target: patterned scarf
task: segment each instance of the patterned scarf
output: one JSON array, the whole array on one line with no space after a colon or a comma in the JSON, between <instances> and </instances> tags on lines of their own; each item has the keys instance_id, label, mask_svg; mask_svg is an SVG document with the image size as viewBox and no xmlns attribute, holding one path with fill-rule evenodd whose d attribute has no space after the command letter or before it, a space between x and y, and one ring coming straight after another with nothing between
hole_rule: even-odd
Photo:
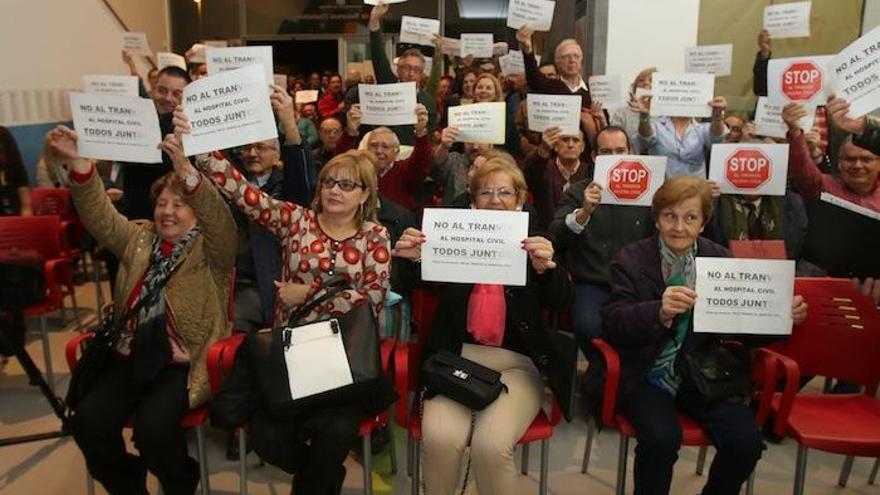
<instances>
[{"instance_id":1,"label":"patterned scarf","mask_svg":"<svg viewBox=\"0 0 880 495\"><path fill-rule=\"evenodd\" d=\"M154 241L148 269L138 298L133 304L140 304L141 308L136 317L136 326L131 349L133 372L136 383L143 385L151 381L172 357L171 349L167 334L165 311L165 285L178 261L183 253L200 232L196 225L188 231L174 246L169 256L163 256L161 249L162 241L157 237Z\"/></svg>"}]
</instances>

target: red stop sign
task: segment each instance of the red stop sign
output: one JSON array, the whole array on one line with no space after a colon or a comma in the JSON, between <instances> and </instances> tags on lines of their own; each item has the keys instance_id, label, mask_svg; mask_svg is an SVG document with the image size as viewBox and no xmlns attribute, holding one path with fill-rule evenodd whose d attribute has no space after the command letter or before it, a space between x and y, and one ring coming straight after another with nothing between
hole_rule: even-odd
<instances>
[{"instance_id":1,"label":"red stop sign","mask_svg":"<svg viewBox=\"0 0 880 495\"><path fill-rule=\"evenodd\" d=\"M736 188L743 189L756 189L771 179L771 162L767 155L757 149L739 149L729 156L725 162L725 179Z\"/></svg>"},{"instance_id":2,"label":"red stop sign","mask_svg":"<svg viewBox=\"0 0 880 495\"><path fill-rule=\"evenodd\" d=\"M619 200L636 200L646 193L649 187L651 175L650 170L639 161L627 160L622 160L609 169L607 185L609 192Z\"/></svg>"},{"instance_id":3,"label":"red stop sign","mask_svg":"<svg viewBox=\"0 0 880 495\"><path fill-rule=\"evenodd\" d=\"M823 70L816 64L809 61L792 64L783 71L782 76L782 91L791 101L804 101L809 100L821 90L823 82L824 74Z\"/></svg>"}]
</instances>

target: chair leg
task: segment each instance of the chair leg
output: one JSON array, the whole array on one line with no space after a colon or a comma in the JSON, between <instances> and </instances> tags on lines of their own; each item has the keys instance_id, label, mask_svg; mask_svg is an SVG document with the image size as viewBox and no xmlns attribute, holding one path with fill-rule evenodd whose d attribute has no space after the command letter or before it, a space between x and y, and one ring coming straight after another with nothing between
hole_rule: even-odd
<instances>
[{"instance_id":1,"label":"chair leg","mask_svg":"<svg viewBox=\"0 0 880 495\"><path fill-rule=\"evenodd\" d=\"M876 458L867 483L873 485L875 482L877 477L878 471L879 469L880 471L880 458Z\"/></svg>"},{"instance_id":2,"label":"chair leg","mask_svg":"<svg viewBox=\"0 0 880 495\"><path fill-rule=\"evenodd\" d=\"M247 431L243 428L238 428L239 457L240 495L247 495Z\"/></svg>"},{"instance_id":3,"label":"chair leg","mask_svg":"<svg viewBox=\"0 0 880 495\"><path fill-rule=\"evenodd\" d=\"M51 391L54 393L55 389L55 385L53 369L52 365L50 345L48 331L46 314L41 314L40 317L41 333L41 337L43 349L46 381Z\"/></svg>"},{"instance_id":4,"label":"chair leg","mask_svg":"<svg viewBox=\"0 0 880 495\"><path fill-rule=\"evenodd\" d=\"M627 468L628 448L629 438L622 434L620 436L619 454L618 459L617 484L616 489L616 495L625 495L626 472Z\"/></svg>"},{"instance_id":5,"label":"chair leg","mask_svg":"<svg viewBox=\"0 0 880 495\"><path fill-rule=\"evenodd\" d=\"M793 495L803 495L807 460L808 449L802 445L798 445Z\"/></svg>"},{"instance_id":6,"label":"chair leg","mask_svg":"<svg viewBox=\"0 0 880 495\"><path fill-rule=\"evenodd\" d=\"M529 444L522 444L521 468L521 475L528 475L529 459Z\"/></svg>"},{"instance_id":7,"label":"chair leg","mask_svg":"<svg viewBox=\"0 0 880 495\"><path fill-rule=\"evenodd\" d=\"M395 440L395 436L393 431L393 427L390 421L388 425L389 441L389 452L391 467L391 474L397 474L398 469L397 460L397 449Z\"/></svg>"},{"instance_id":8,"label":"chair leg","mask_svg":"<svg viewBox=\"0 0 880 495\"><path fill-rule=\"evenodd\" d=\"M420 442L411 439L411 443L413 444L412 453L412 460L411 495L419 495L420 479Z\"/></svg>"},{"instance_id":9,"label":"chair leg","mask_svg":"<svg viewBox=\"0 0 880 495\"><path fill-rule=\"evenodd\" d=\"M587 434L584 453L581 469L581 474L586 474L588 470L589 465L592 446L593 441L595 433L595 424L592 418L588 418L587 423Z\"/></svg>"},{"instance_id":10,"label":"chair leg","mask_svg":"<svg viewBox=\"0 0 880 495\"><path fill-rule=\"evenodd\" d=\"M699 450L696 469L696 473L698 476L702 476L704 470L705 464L708 448L707 446L700 446Z\"/></svg>"},{"instance_id":11,"label":"chair leg","mask_svg":"<svg viewBox=\"0 0 880 495\"><path fill-rule=\"evenodd\" d=\"M71 290L70 296L72 304L72 309L74 313L74 318L77 325L77 329L82 330L83 326L79 312L78 305L75 292L76 287L72 285Z\"/></svg>"},{"instance_id":12,"label":"chair leg","mask_svg":"<svg viewBox=\"0 0 880 495\"><path fill-rule=\"evenodd\" d=\"M839 487L845 487L848 481L848 479L851 473L854 461L854 456L846 456L841 471L838 482Z\"/></svg>"},{"instance_id":13,"label":"chair leg","mask_svg":"<svg viewBox=\"0 0 880 495\"><path fill-rule=\"evenodd\" d=\"M196 428L196 433L198 452L201 488L202 495L211 495L209 476L209 472L207 462L207 455L206 434L204 424L199 424Z\"/></svg>"},{"instance_id":14,"label":"chair leg","mask_svg":"<svg viewBox=\"0 0 880 495\"><path fill-rule=\"evenodd\" d=\"M539 495L547 495L548 485L549 457L549 438L541 440L541 459L539 485Z\"/></svg>"},{"instance_id":15,"label":"chair leg","mask_svg":"<svg viewBox=\"0 0 880 495\"><path fill-rule=\"evenodd\" d=\"M372 465L371 442L371 434L367 434L362 437L363 458L364 480L364 491L365 495L372 495Z\"/></svg>"}]
</instances>

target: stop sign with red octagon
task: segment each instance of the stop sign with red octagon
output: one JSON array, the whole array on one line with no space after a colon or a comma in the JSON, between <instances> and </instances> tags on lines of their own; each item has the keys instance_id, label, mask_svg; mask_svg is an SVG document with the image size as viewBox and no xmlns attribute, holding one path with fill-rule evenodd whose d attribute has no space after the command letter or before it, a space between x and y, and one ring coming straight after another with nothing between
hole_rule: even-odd
<instances>
[{"instance_id":1,"label":"stop sign with red octagon","mask_svg":"<svg viewBox=\"0 0 880 495\"><path fill-rule=\"evenodd\" d=\"M753 190L758 188L766 183L770 180L772 173L771 161L766 154L757 149L739 149L729 156L725 162L725 178L730 184L739 189Z\"/></svg>"},{"instance_id":2,"label":"stop sign with red octagon","mask_svg":"<svg viewBox=\"0 0 880 495\"><path fill-rule=\"evenodd\" d=\"M622 160L609 169L607 185L608 191L619 200L624 201L633 201L638 199L648 191L651 180L651 172L642 162L635 160Z\"/></svg>"},{"instance_id":3,"label":"stop sign with red octagon","mask_svg":"<svg viewBox=\"0 0 880 495\"><path fill-rule=\"evenodd\" d=\"M812 99L822 88L824 74L822 69L816 64L810 61L792 63L783 71L781 89L783 93L792 101L806 101Z\"/></svg>"}]
</instances>

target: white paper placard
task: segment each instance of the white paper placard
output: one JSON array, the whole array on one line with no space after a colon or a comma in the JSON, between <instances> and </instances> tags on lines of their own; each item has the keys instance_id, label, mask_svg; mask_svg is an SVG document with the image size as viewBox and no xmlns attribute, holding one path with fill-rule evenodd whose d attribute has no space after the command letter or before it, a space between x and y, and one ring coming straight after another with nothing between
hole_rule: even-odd
<instances>
[{"instance_id":1,"label":"white paper placard","mask_svg":"<svg viewBox=\"0 0 880 495\"><path fill-rule=\"evenodd\" d=\"M765 6L763 18L763 27L768 30L771 36L776 39L802 37L810 37L810 21L811 1L806 2L788 3Z\"/></svg>"},{"instance_id":2,"label":"white paper placard","mask_svg":"<svg viewBox=\"0 0 880 495\"><path fill-rule=\"evenodd\" d=\"M791 308L794 292L795 261L791 260L779 260L702 257L695 258L697 300L694 309L694 332L732 334L789 335L792 329Z\"/></svg>"},{"instance_id":3,"label":"white paper placard","mask_svg":"<svg viewBox=\"0 0 880 495\"><path fill-rule=\"evenodd\" d=\"M709 180L715 181L723 194L737 194L779 196L785 196L788 165L789 144L729 143L721 144L713 144L709 172Z\"/></svg>"},{"instance_id":4,"label":"white paper placard","mask_svg":"<svg viewBox=\"0 0 880 495\"><path fill-rule=\"evenodd\" d=\"M162 153L158 146L162 139L157 112L152 99L112 95L102 95L71 92L69 95L74 127L78 135L78 148L81 156L92 159L142 163L157 163L162 161Z\"/></svg>"},{"instance_id":5,"label":"white paper placard","mask_svg":"<svg viewBox=\"0 0 880 495\"><path fill-rule=\"evenodd\" d=\"M359 84L358 88L360 107L362 111L362 123L369 125L383 125L387 126L416 124L417 120L415 109L417 103L415 82L406 82L402 83L382 84Z\"/></svg>"},{"instance_id":6,"label":"white paper placard","mask_svg":"<svg viewBox=\"0 0 880 495\"><path fill-rule=\"evenodd\" d=\"M713 109L707 104L713 99L715 75L709 74L686 74L659 73L653 73L652 97L650 115L655 116L702 117L710 117Z\"/></svg>"},{"instance_id":7,"label":"white paper placard","mask_svg":"<svg viewBox=\"0 0 880 495\"><path fill-rule=\"evenodd\" d=\"M509 46L507 42L502 41L493 43L493 53L492 51L493 56L501 56L505 55L510 51Z\"/></svg>"},{"instance_id":8,"label":"white paper placard","mask_svg":"<svg viewBox=\"0 0 880 495\"><path fill-rule=\"evenodd\" d=\"M686 48L685 51L685 72L690 73L709 73L718 76L727 76L731 75L733 44L722 44L720 45L708 45Z\"/></svg>"},{"instance_id":9,"label":"white paper placard","mask_svg":"<svg viewBox=\"0 0 880 495\"><path fill-rule=\"evenodd\" d=\"M580 115L582 99L579 95L558 95L529 93L527 99L527 117L530 131L541 132L552 127L560 127L563 135L576 135L580 130Z\"/></svg>"},{"instance_id":10,"label":"white paper placard","mask_svg":"<svg viewBox=\"0 0 880 495\"><path fill-rule=\"evenodd\" d=\"M442 52L446 55L450 57L456 57L461 55L461 41L458 39L446 37L443 37Z\"/></svg>"},{"instance_id":11,"label":"white paper placard","mask_svg":"<svg viewBox=\"0 0 880 495\"><path fill-rule=\"evenodd\" d=\"M650 206L655 192L661 187L665 180L665 174L667 157L663 156L633 155L596 155L593 181L602 186L601 204L637 206Z\"/></svg>"},{"instance_id":12,"label":"white paper placard","mask_svg":"<svg viewBox=\"0 0 880 495\"><path fill-rule=\"evenodd\" d=\"M615 74L613 75L602 75L590 76L588 79L588 86L592 101L601 103L605 109L610 111L627 106L624 97L624 90L621 77Z\"/></svg>"},{"instance_id":13,"label":"white paper placard","mask_svg":"<svg viewBox=\"0 0 880 495\"><path fill-rule=\"evenodd\" d=\"M524 54L519 50L510 50L507 54L500 57L498 59L499 64L502 75L509 75L522 74L525 72L524 63ZM541 58L540 55L535 55L537 65L540 65Z\"/></svg>"},{"instance_id":14,"label":"white paper placard","mask_svg":"<svg viewBox=\"0 0 880 495\"><path fill-rule=\"evenodd\" d=\"M319 90L300 90L295 93L295 104L304 104L316 102L318 100Z\"/></svg>"},{"instance_id":15,"label":"white paper placard","mask_svg":"<svg viewBox=\"0 0 880 495\"><path fill-rule=\"evenodd\" d=\"M858 118L880 107L880 48L880 27L876 27L866 34L848 46L832 59L828 66L828 71L830 79L830 88L832 93L847 100L851 106L848 114L849 118Z\"/></svg>"},{"instance_id":16,"label":"white paper placard","mask_svg":"<svg viewBox=\"0 0 880 495\"><path fill-rule=\"evenodd\" d=\"M409 43L426 46L433 46L433 36L440 32L440 25L439 20L435 19L423 18L404 15L401 18L401 28L399 42L404 43Z\"/></svg>"},{"instance_id":17,"label":"white paper placard","mask_svg":"<svg viewBox=\"0 0 880 495\"><path fill-rule=\"evenodd\" d=\"M528 237L528 212L471 209L425 208L422 225L426 239L422 247L422 279L427 281L496 284L522 286L526 285L526 273L527 253L522 248L522 241Z\"/></svg>"},{"instance_id":18,"label":"white paper placard","mask_svg":"<svg viewBox=\"0 0 880 495\"><path fill-rule=\"evenodd\" d=\"M433 63L433 59L431 58L425 57L424 62L423 70L423 74L426 76L430 76L431 70L432 72Z\"/></svg>"},{"instance_id":19,"label":"white paper placard","mask_svg":"<svg viewBox=\"0 0 880 495\"><path fill-rule=\"evenodd\" d=\"M152 55L152 51L149 45L146 34L142 32L122 32L123 40L123 46L125 50L128 50L134 54L145 56Z\"/></svg>"},{"instance_id":20,"label":"white paper placard","mask_svg":"<svg viewBox=\"0 0 880 495\"><path fill-rule=\"evenodd\" d=\"M161 70L166 67L173 66L179 67L183 70L187 71L187 66L185 58L183 56L170 52L157 52L156 59L158 69Z\"/></svg>"},{"instance_id":21,"label":"white paper placard","mask_svg":"<svg viewBox=\"0 0 880 495\"><path fill-rule=\"evenodd\" d=\"M820 195L820 200L837 206L870 218L880 221L880 212L875 211L864 207L828 193L822 192Z\"/></svg>"},{"instance_id":22,"label":"white paper placard","mask_svg":"<svg viewBox=\"0 0 880 495\"><path fill-rule=\"evenodd\" d=\"M758 98L755 114L756 131L758 135L779 138L785 138L788 130L787 124L782 120L781 113L783 105L770 103L769 98L763 96ZM806 108L807 115L800 120L800 124L801 128L808 132L812 129L815 118L816 108L808 105Z\"/></svg>"},{"instance_id":23,"label":"white paper placard","mask_svg":"<svg viewBox=\"0 0 880 495\"><path fill-rule=\"evenodd\" d=\"M768 88L768 96L771 103L777 103L786 104L792 102L800 103L806 106L818 106L826 103L830 74L826 67L831 61L832 56L815 56L780 59L771 59L768 64L767 74Z\"/></svg>"},{"instance_id":24,"label":"white paper placard","mask_svg":"<svg viewBox=\"0 0 880 495\"><path fill-rule=\"evenodd\" d=\"M271 46L250 46L246 47L228 47L224 48L206 47L206 54L208 74L213 75L223 72L238 69L250 65L260 65L265 77L266 84L272 84L274 71L273 58L273 50Z\"/></svg>"},{"instance_id":25,"label":"white paper placard","mask_svg":"<svg viewBox=\"0 0 880 495\"><path fill-rule=\"evenodd\" d=\"M206 45L199 43L195 43L188 52L189 54L187 58L189 63L198 64L206 63L205 53Z\"/></svg>"},{"instance_id":26,"label":"white paper placard","mask_svg":"<svg viewBox=\"0 0 880 495\"><path fill-rule=\"evenodd\" d=\"M82 77L83 83L83 92L91 94L114 95L133 97L139 97L138 82L138 76L108 75L87 75Z\"/></svg>"},{"instance_id":27,"label":"white paper placard","mask_svg":"<svg viewBox=\"0 0 880 495\"><path fill-rule=\"evenodd\" d=\"M341 332L333 330L334 321L338 325L337 319L313 323L285 330L290 332L290 346L283 349L291 396L294 400L343 387L354 383Z\"/></svg>"},{"instance_id":28,"label":"white paper placard","mask_svg":"<svg viewBox=\"0 0 880 495\"><path fill-rule=\"evenodd\" d=\"M228 45L228 41L226 40L206 40L202 43L207 47L220 48L227 47Z\"/></svg>"},{"instance_id":29,"label":"white paper placard","mask_svg":"<svg viewBox=\"0 0 880 495\"><path fill-rule=\"evenodd\" d=\"M460 38L460 56L463 58L470 54L475 58L491 58L493 55L493 47L494 39L492 33L463 33Z\"/></svg>"},{"instance_id":30,"label":"white paper placard","mask_svg":"<svg viewBox=\"0 0 880 495\"><path fill-rule=\"evenodd\" d=\"M507 12L507 27L518 29L523 26L527 25L536 31L548 31L551 29L555 5L555 1L551 0L510 0Z\"/></svg>"},{"instance_id":31,"label":"white paper placard","mask_svg":"<svg viewBox=\"0 0 880 495\"><path fill-rule=\"evenodd\" d=\"M265 83L265 75L262 67L258 65L251 65L245 67L202 78L187 85L184 91L183 105L191 127L191 132L183 135L183 146L188 156L224 149L276 138L278 134L277 126L269 99L268 88Z\"/></svg>"},{"instance_id":32,"label":"white paper placard","mask_svg":"<svg viewBox=\"0 0 880 495\"><path fill-rule=\"evenodd\" d=\"M488 102L454 106L447 109L449 126L458 128L459 132L456 142L472 143L505 144L506 103L502 102Z\"/></svg>"}]
</instances>

